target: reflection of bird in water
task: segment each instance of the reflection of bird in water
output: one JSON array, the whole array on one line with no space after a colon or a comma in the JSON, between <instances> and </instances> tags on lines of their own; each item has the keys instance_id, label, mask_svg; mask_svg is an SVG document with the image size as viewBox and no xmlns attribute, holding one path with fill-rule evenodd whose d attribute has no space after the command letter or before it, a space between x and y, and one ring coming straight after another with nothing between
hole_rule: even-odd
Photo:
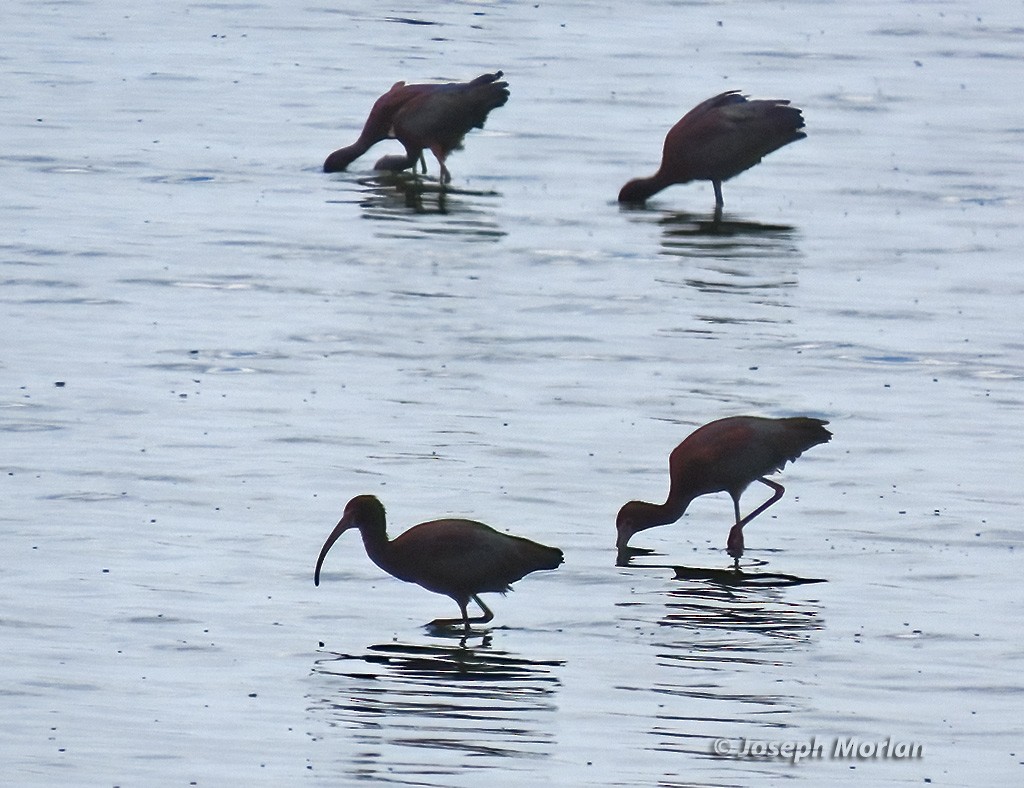
<instances>
[{"instance_id":1,"label":"reflection of bird in water","mask_svg":"<svg viewBox=\"0 0 1024 788\"><path fill-rule=\"evenodd\" d=\"M334 660L322 662L324 669L333 662L360 661L386 669L391 675L432 681L471 680L483 678L489 680L532 681L557 684L558 680L550 670L564 664L563 660L531 660L500 651L492 651L486 638L483 648L469 649L464 644L457 647L387 643L369 646L368 653L361 655L336 655Z\"/></svg>"},{"instance_id":2,"label":"reflection of bird in water","mask_svg":"<svg viewBox=\"0 0 1024 788\"><path fill-rule=\"evenodd\" d=\"M406 154L385 156L376 163L375 169L398 171L414 167L418 160L426 173L423 151L428 148L440 164L440 180L443 185L452 179L444 161L452 151L461 147L464 136L473 128L482 128L490 111L505 104L509 98L508 82L499 81L502 71L491 74L484 74L467 83L425 84L408 85L404 82L396 82L388 92L377 99L356 142L331 153L324 162L324 173L341 171L376 143L387 138L395 138L405 146Z\"/></svg>"},{"instance_id":3,"label":"reflection of bird in water","mask_svg":"<svg viewBox=\"0 0 1024 788\"><path fill-rule=\"evenodd\" d=\"M405 171L358 179L364 188L360 196L360 206L366 219L385 222L377 231L381 236L405 238L444 235L468 236L480 240L498 240L506 234L496 220L487 199L498 196L498 192L483 190L455 189L419 178ZM435 215L447 217L442 223L433 224L428 220ZM419 221L409 222L411 215L421 217Z\"/></svg>"},{"instance_id":4,"label":"reflection of bird in water","mask_svg":"<svg viewBox=\"0 0 1024 788\"><path fill-rule=\"evenodd\" d=\"M795 228L791 225L766 223L733 219L716 221L705 216L684 212L664 212L656 221L667 237L690 238L714 237L723 239L740 238L779 240L785 240L794 236Z\"/></svg>"},{"instance_id":5,"label":"reflection of bird in water","mask_svg":"<svg viewBox=\"0 0 1024 788\"><path fill-rule=\"evenodd\" d=\"M814 418L798 417L776 419L747 416L739 416L714 421L697 429L673 450L670 456L670 491L664 505L632 500L621 507L617 517L617 545L620 561L631 553L642 552L627 547L630 538L639 531L677 521L695 498L709 493L728 492L734 502L735 523L729 534L727 545L736 567L744 551L743 526L781 498L784 492L783 486L764 477L781 470L787 461L793 461L809 448L830 440L832 434L823 426L829 422ZM740 517L739 500L744 490L756 479L774 490L772 497L745 517Z\"/></svg>"},{"instance_id":6,"label":"reflection of bird in water","mask_svg":"<svg viewBox=\"0 0 1024 788\"><path fill-rule=\"evenodd\" d=\"M743 633L768 636L783 641L804 640L812 632L821 629L820 612L814 603L787 599L775 588L742 589L717 585L713 583L688 583L685 587L672 590L669 594L662 624L693 629L714 639L713 631L734 633L738 647Z\"/></svg>"},{"instance_id":7,"label":"reflection of bird in water","mask_svg":"<svg viewBox=\"0 0 1024 788\"><path fill-rule=\"evenodd\" d=\"M458 769L468 755L478 768L507 776L511 758L548 758L557 746L552 717L556 712L563 660L534 659L492 648L387 642L352 653L321 652L313 668L315 679L309 705L315 716L352 732L360 746L355 748L357 764L352 764L366 780L395 784L397 762L405 765L405 774L425 774L440 761Z\"/></svg>"},{"instance_id":8,"label":"reflection of bird in water","mask_svg":"<svg viewBox=\"0 0 1024 788\"><path fill-rule=\"evenodd\" d=\"M654 176L631 180L622 187L617 200L623 203L641 203L668 186L698 180L712 181L716 200L715 216L720 218L723 204L721 183L758 164L764 156L788 144L806 137L801 110L790 106L787 100L749 100L734 90L723 93L697 105L672 127L665 138L661 164Z\"/></svg>"},{"instance_id":9,"label":"reflection of bird in water","mask_svg":"<svg viewBox=\"0 0 1024 788\"><path fill-rule=\"evenodd\" d=\"M451 597L459 605L462 619L439 619L431 622L432 627L462 624L468 636L471 623L488 623L494 616L477 595L486 592L507 593L512 583L537 570L557 568L564 560L561 550L518 537L501 533L482 523L463 519L442 519L416 525L393 540L387 538L384 505L373 495L359 495L348 502L341 519L324 544L317 560L314 581L319 585L321 567L328 551L346 529L357 528L360 532L367 554L377 566L399 579L417 584L431 591ZM470 598L484 611L481 617L469 619L467 607Z\"/></svg>"}]
</instances>

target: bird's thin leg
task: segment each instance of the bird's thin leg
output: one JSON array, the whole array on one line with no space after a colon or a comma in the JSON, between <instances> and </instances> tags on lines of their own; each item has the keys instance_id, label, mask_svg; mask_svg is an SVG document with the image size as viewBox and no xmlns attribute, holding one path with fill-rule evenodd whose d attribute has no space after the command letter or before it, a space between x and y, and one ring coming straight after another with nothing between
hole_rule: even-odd
<instances>
[{"instance_id":1,"label":"bird's thin leg","mask_svg":"<svg viewBox=\"0 0 1024 788\"><path fill-rule=\"evenodd\" d=\"M715 193L716 201L713 216L713 223L716 224L720 223L722 218L724 201L723 200L720 181L712 181Z\"/></svg>"},{"instance_id":2,"label":"bird's thin leg","mask_svg":"<svg viewBox=\"0 0 1024 788\"><path fill-rule=\"evenodd\" d=\"M734 507L736 522L729 534L727 544L727 553L734 558L734 568L739 569L739 560L744 551L744 542L742 530L745 525L781 498L785 491L783 486L762 476L759 481L771 487L774 491L772 497L765 502L745 517L741 518L739 508L739 495L733 496Z\"/></svg>"},{"instance_id":3,"label":"bird's thin leg","mask_svg":"<svg viewBox=\"0 0 1024 788\"><path fill-rule=\"evenodd\" d=\"M467 605L468 600L456 599L456 601L459 606L461 614L461 618L455 619L445 619L441 618L431 621L428 626L433 627L450 627L460 625L464 627L466 634L469 634L469 624L470 620L468 616Z\"/></svg>"},{"instance_id":4,"label":"bird's thin leg","mask_svg":"<svg viewBox=\"0 0 1024 788\"><path fill-rule=\"evenodd\" d=\"M480 618L467 619L474 623L489 623L494 617L492 612L477 595L472 595L471 598L480 608L483 614Z\"/></svg>"},{"instance_id":5,"label":"bird's thin leg","mask_svg":"<svg viewBox=\"0 0 1024 788\"><path fill-rule=\"evenodd\" d=\"M445 164L446 154L445 150L439 145L434 145L430 149L440 165L440 182L442 186L445 185L451 181L451 176Z\"/></svg>"},{"instance_id":6,"label":"bird's thin leg","mask_svg":"<svg viewBox=\"0 0 1024 788\"><path fill-rule=\"evenodd\" d=\"M468 600L456 600L462 615L461 619L436 619L430 622L429 626L434 627L451 627L459 625L463 625L465 635L470 635L470 623L487 623L493 619L493 613L480 599L477 595L471 595L470 597L480 608L483 613L481 617L470 618L468 614Z\"/></svg>"},{"instance_id":7,"label":"bird's thin leg","mask_svg":"<svg viewBox=\"0 0 1024 788\"><path fill-rule=\"evenodd\" d=\"M737 521L737 525L741 527L749 522L769 507L778 501L783 496L785 489L782 485L763 477L757 479L774 490L772 497L741 520Z\"/></svg>"},{"instance_id":8,"label":"bird's thin leg","mask_svg":"<svg viewBox=\"0 0 1024 788\"><path fill-rule=\"evenodd\" d=\"M739 505L740 494L731 494L734 505L735 523L729 533L727 541L727 552L734 560L733 568L739 570L739 560L742 556L744 551L744 542L742 530L744 522L741 519Z\"/></svg>"}]
</instances>

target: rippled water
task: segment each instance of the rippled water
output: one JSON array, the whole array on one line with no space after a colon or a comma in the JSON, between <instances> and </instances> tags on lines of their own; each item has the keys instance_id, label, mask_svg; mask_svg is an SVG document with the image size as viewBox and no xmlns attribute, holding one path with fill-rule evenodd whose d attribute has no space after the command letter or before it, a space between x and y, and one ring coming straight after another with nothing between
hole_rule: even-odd
<instances>
[{"instance_id":1,"label":"rippled water","mask_svg":"<svg viewBox=\"0 0 1024 788\"><path fill-rule=\"evenodd\" d=\"M421 6L214 4L136 8L86 1L9 4L5 17L0 223L2 523L6 539L0 583L0 644L5 655L0 772L6 785L241 784L558 785L1019 784L1022 776L1019 479L1023 363L1018 302L1023 125L1010 89L1022 80L1024 28L1007 4L579 4L444 3ZM726 495L698 499L682 522L636 538L656 554L616 568L613 517L624 500L665 495L668 452L697 424L736 413L827 417L836 436L781 474L788 495L747 530L748 558L775 580L741 587L720 581L731 508ZM494 626L467 641L422 627L454 604L381 574L349 534L333 550L319 589L311 584L315 554L350 496L380 495L395 533L422 519L459 513L563 548L567 563L493 600ZM624 180L654 171L665 130L692 104L730 87L803 107L809 136L725 185L725 222L713 224L708 183L669 188L642 210L620 210L614 198ZM441 195L434 180L372 173L383 143L341 175L320 173L325 154L353 140L374 98L396 80L464 79L503 68L513 96L449 161L454 189ZM919 757L834 757L835 741L919 743ZM748 742L823 745L802 762L719 752Z\"/></svg>"}]
</instances>

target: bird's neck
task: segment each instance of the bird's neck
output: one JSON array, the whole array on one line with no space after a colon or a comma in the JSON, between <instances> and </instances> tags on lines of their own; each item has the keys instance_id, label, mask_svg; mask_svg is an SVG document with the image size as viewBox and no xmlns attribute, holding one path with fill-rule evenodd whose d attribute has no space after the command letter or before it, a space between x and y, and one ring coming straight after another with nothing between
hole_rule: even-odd
<instances>
[{"instance_id":1,"label":"bird's neck","mask_svg":"<svg viewBox=\"0 0 1024 788\"><path fill-rule=\"evenodd\" d=\"M689 497L681 496L670 492L668 497L664 504L650 504L649 516L656 521L650 522L649 527L658 526L675 522L682 517L691 500Z\"/></svg>"},{"instance_id":2,"label":"bird's neck","mask_svg":"<svg viewBox=\"0 0 1024 788\"><path fill-rule=\"evenodd\" d=\"M344 171L352 161L358 158L366 152L371 145L363 143L361 140L344 148L339 149L331 153L327 158L324 165L324 172L337 172Z\"/></svg>"},{"instance_id":3,"label":"bird's neck","mask_svg":"<svg viewBox=\"0 0 1024 788\"><path fill-rule=\"evenodd\" d=\"M638 510L634 515L633 533L659 526L672 523L682 517L691 499L684 499L670 495L665 503L660 504L648 502L637 502Z\"/></svg>"},{"instance_id":4,"label":"bird's neck","mask_svg":"<svg viewBox=\"0 0 1024 788\"><path fill-rule=\"evenodd\" d=\"M359 529L365 550L368 556L377 566L386 571L389 564L389 548L390 542L384 527L362 525Z\"/></svg>"},{"instance_id":5,"label":"bird's neck","mask_svg":"<svg viewBox=\"0 0 1024 788\"><path fill-rule=\"evenodd\" d=\"M649 177L644 177L636 179L629 184L629 189L632 191L629 201L645 201L652 196L669 186L679 182L675 179L667 176L660 168L655 174Z\"/></svg>"}]
</instances>

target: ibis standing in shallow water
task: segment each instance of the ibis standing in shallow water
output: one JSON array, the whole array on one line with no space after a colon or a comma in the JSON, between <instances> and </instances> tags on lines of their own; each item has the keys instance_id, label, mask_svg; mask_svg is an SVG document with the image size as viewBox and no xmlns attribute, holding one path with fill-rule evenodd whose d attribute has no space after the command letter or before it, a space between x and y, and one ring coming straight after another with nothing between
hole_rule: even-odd
<instances>
[{"instance_id":1,"label":"ibis standing in shallow water","mask_svg":"<svg viewBox=\"0 0 1024 788\"><path fill-rule=\"evenodd\" d=\"M356 142L331 153L324 162L323 168L326 173L342 171L376 143L388 138L395 138L405 146L406 155L386 155L376 163L375 169L400 171L421 163L425 173L424 149L430 150L440 164L440 180L443 185L452 179L444 161L452 151L461 147L464 136L473 128L482 128L490 111L504 105L509 97L508 82L500 81L502 71L490 74L484 74L467 83L417 84L395 83L388 92L377 99Z\"/></svg>"},{"instance_id":2,"label":"ibis standing in shallow water","mask_svg":"<svg viewBox=\"0 0 1024 788\"><path fill-rule=\"evenodd\" d=\"M715 217L720 219L723 203L721 183L758 164L764 156L788 144L806 137L801 109L790 106L788 100L750 100L733 90L708 99L692 109L675 124L665 138L661 164L654 176L631 180L622 187L617 200L622 203L641 203L668 186L698 180L712 181L716 200Z\"/></svg>"},{"instance_id":3,"label":"ibis standing in shallow water","mask_svg":"<svg viewBox=\"0 0 1024 788\"><path fill-rule=\"evenodd\" d=\"M470 623L488 623L494 615L477 595L486 592L507 593L512 583L537 570L557 568L563 561L562 551L527 539L502 533L482 523L465 519L440 519L415 525L391 541L387 536L384 506L374 495L360 495L349 501L340 520L323 545L316 564L314 582L319 585L321 568L328 551L343 533L353 527L359 530L368 556L379 567L400 580L415 583L430 591L451 597L458 605L462 615L461 619L437 619L430 626L463 625L465 634L470 634ZM482 617L470 618L466 608L471 598L483 612Z\"/></svg>"},{"instance_id":4,"label":"ibis standing in shallow water","mask_svg":"<svg viewBox=\"0 0 1024 788\"><path fill-rule=\"evenodd\" d=\"M781 470L787 461L793 462L806 450L830 440L832 435L825 427L827 421L809 417L771 418L736 416L711 422L697 429L672 451L669 458L670 490L665 504L631 501L623 505L617 516L617 546L620 563L631 553L642 552L627 546L631 537L639 531L677 521L696 497L711 493L728 492L734 503L735 523L729 533L727 548L736 568L744 550L743 527L783 496L784 487L765 476ZM759 481L774 490L772 497L741 519L739 503L742 492L754 481Z\"/></svg>"}]
</instances>

